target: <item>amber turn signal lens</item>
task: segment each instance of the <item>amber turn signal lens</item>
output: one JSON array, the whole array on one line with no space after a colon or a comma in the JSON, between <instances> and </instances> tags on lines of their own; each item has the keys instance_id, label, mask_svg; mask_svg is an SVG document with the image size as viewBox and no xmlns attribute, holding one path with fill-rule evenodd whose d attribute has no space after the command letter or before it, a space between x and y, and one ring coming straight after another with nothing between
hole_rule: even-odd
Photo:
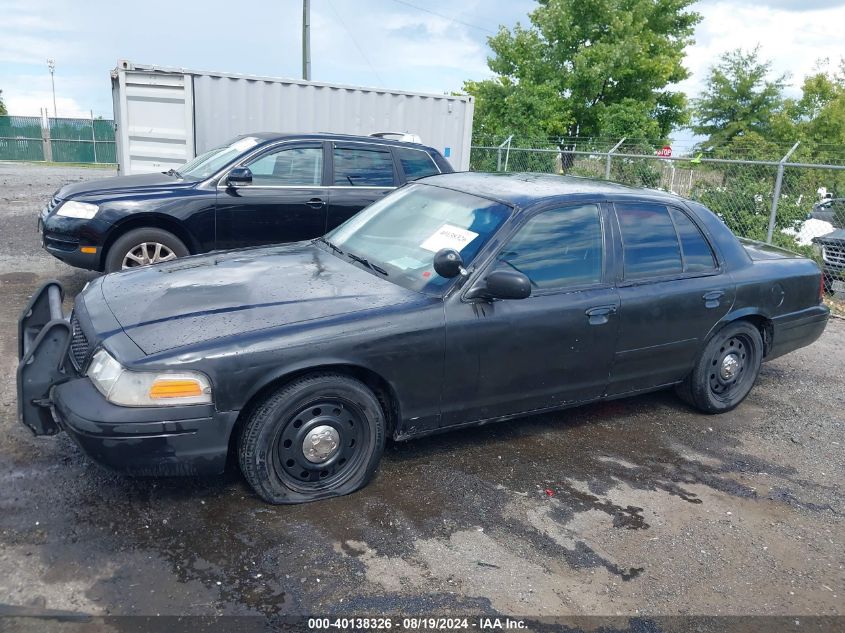
<instances>
[{"instance_id":1,"label":"amber turn signal lens","mask_svg":"<svg viewBox=\"0 0 845 633\"><path fill-rule=\"evenodd\" d=\"M195 380L175 379L157 379L150 388L149 393L149 397L153 399L194 397L202 395L202 387L199 382Z\"/></svg>"},{"instance_id":2,"label":"amber turn signal lens","mask_svg":"<svg viewBox=\"0 0 845 633\"><path fill-rule=\"evenodd\" d=\"M97 247L84 246L80 248L81 253L92 254L96 254L97 250Z\"/></svg>"}]
</instances>

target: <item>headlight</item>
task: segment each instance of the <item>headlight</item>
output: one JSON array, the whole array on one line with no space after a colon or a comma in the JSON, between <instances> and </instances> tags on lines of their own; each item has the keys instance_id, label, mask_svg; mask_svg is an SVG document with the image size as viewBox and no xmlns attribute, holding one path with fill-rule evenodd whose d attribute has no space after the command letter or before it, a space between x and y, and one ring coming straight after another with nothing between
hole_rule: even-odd
<instances>
[{"instance_id":1,"label":"headlight","mask_svg":"<svg viewBox=\"0 0 845 633\"><path fill-rule=\"evenodd\" d=\"M92 219L96 214L98 210L98 206L94 204L79 202L70 200L61 204L57 212L58 216L72 217L86 219Z\"/></svg>"},{"instance_id":2,"label":"headlight","mask_svg":"<svg viewBox=\"0 0 845 633\"><path fill-rule=\"evenodd\" d=\"M139 372L127 370L106 351L101 349L94 354L88 369L87 374L97 389L112 403L124 406L167 406L197 404L207 404L212 402L210 384L206 376L198 372Z\"/></svg>"}]
</instances>

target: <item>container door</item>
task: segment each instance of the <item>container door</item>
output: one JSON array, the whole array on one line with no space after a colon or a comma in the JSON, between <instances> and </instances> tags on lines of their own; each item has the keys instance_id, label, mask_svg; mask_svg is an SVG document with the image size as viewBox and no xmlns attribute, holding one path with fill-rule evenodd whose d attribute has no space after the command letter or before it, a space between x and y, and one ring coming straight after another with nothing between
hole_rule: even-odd
<instances>
[{"instance_id":1,"label":"container door","mask_svg":"<svg viewBox=\"0 0 845 633\"><path fill-rule=\"evenodd\" d=\"M115 107L117 145L119 149L118 159L121 173L127 175L132 174L162 172L172 168L176 169L194 156L193 103L192 76L174 73L120 70L117 76Z\"/></svg>"}]
</instances>

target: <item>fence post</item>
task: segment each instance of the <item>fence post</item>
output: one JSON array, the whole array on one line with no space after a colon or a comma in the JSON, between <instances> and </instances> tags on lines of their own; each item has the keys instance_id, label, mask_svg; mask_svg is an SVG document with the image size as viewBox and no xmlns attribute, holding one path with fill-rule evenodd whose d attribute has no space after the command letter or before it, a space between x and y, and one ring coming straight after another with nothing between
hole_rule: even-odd
<instances>
[{"instance_id":1,"label":"fence post","mask_svg":"<svg viewBox=\"0 0 845 633\"><path fill-rule=\"evenodd\" d=\"M799 145L801 141L797 141L783 158L779 161L770 215L766 243L771 244L773 240L773 234L775 226L777 210L780 196L784 171L784 164L789 158Z\"/></svg>"},{"instance_id":2,"label":"fence post","mask_svg":"<svg viewBox=\"0 0 845 633\"><path fill-rule=\"evenodd\" d=\"M93 110L90 110L91 123L92 129L93 158L94 164L98 164L97 163L96 136L94 127L95 125L93 113Z\"/></svg>"},{"instance_id":3,"label":"fence post","mask_svg":"<svg viewBox=\"0 0 845 633\"><path fill-rule=\"evenodd\" d=\"M52 149L50 129L50 120L48 114L42 121L41 131L44 160L51 163L53 159L52 154Z\"/></svg>"},{"instance_id":4,"label":"fence post","mask_svg":"<svg viewBox=\"0 0 845 633\"><path fill-rule=\"evenodd\" d=\"M497 171L502 171L502 148L507 144L507 151L505 165L505 170L507 170L507 161L509 157L510 142L511 142L513 135L511 135L498 146L497 153Z\"/></svg>"},{"instance_id":5,"label":"fence post","mask_svg":"<svg viewBox=\"0 0 845 633\"><path fill-rule=\"evenodd\" d=\"M611 161L612 155L622 144L626 139L626 137L623 137L607 154L606 163L605 180L610 180L611 166Z\"/></svg>"}]
</instances>

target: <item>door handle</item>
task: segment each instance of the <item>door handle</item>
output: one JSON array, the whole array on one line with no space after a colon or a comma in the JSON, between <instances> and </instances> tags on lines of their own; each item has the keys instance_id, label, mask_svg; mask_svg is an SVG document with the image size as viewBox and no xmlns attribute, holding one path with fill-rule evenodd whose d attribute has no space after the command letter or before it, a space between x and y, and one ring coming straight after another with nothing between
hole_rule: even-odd
<instances>
[{"instance_id":1,"label":"door handle","mask_svg":"<svg viewBox=\"0 0 845 633\"><path fill-rule=\"evenodd\" d=\"M714 290L706 293L701 297L705 302L705 307L710 309L717 308L720 304L720 299L724 296L725 292L724 290Z\"/></svg>"},{"instance_id":2,"label":"door handle","mask_svg":"<svg viewBox=\"0 0 845 633\"><path fill-rule=\"evenodd\" d=\"M599 325L607 323L610 315L615 313L618 308L614 305L606 305L604 306L597 306L586 310L585 314L588 318L589 325Z\"/></svg>"},{"instance_id":3,"label":"door handle","mask_svg":"<svg viewBox=\"0 0 845 633\"><path fill-rule=\"evenodd\" d=\"M312 198L306 202L306 205L314 209L318 209L323 207L325 203L324 203L323 199L319 198Z\"/></svg>"}]
</instances>

